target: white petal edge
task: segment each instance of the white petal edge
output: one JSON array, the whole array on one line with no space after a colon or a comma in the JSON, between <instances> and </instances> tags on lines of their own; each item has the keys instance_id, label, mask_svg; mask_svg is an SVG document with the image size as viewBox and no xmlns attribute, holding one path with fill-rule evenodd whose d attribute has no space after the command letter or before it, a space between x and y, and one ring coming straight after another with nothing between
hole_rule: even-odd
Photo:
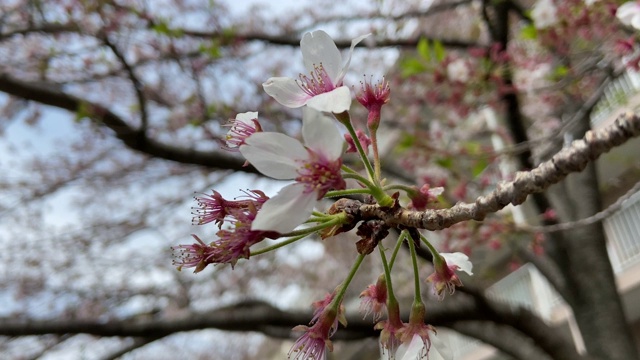
<instances>
[{"instance_id":1,"label":"white petal edge","mask_svg":"<svg viewBox=\"0 0 640 360\"><path fill-rule=\"evenodd\" d=\"M635 2L631 1L632 2L627 2L623 4L618 8L616 12L616 16L623 24L627 25L631 25L633 17L640 13L640 5Z\"/></svg>"},{"instance_id":2,"label":"white petal edge","mask_svg":"<svg viewBox=\"0 0 640 360\"><path fill-rule=\"evenodd\" d=\"M458 270L462 271L470 275L473 275L472 271L473 265L466 254L459 252L454 253L439 253L446 261L449 266L454 265L458 266Z\"/></svg>"},{"instance_id":3,"label":"white petal edge","mask_svg":"<svg viewBox=\"0 0 640 360\"><path fill-rule=\"evenodd\" d=\"M632 17L631 20L631 26L637 30L640 30L640 10L639 8L639 13Z\"/></svg>"},{"instance_id":4,"label":"white petal edge","mask_svg":"<svg viewBox=\"0 0 640 360\"><path fill-rule=\"evenodd\" d=\"M235 120L240 122L252 126L250 127L255 127L255 124L251 121L258 118L258 112L246 112L237 114ZM233 137L234 132L237 131L237 124L233 124L227 133L227 137ZM226 145L230 148L238 148L237 144L230 143L227 138Z\"/></svg>"},{"instance_id":5,"label":"white petal edge","mask_svg":"<svg viewBox=\"0 0 640 360\"><path fill-rule=\"evenodd\" d=\"M449 360L453 359L453 355L451 350L447 344L442 339L437 336L435 332L430 333L431 346L432 345L428 356L429 360Z\"/></svg>"},{"instance_id":6,"label":"white petal edge","mask_svg":"<svg viewBox=\"0 0 640 360\"><path fill-rule=\"evenodd\" d=\"M265 202L259 211L252 224L252 230L275 231L282 234L290 232L309 218L317 201L317 195L315 192L304 194L305 186L300 183L294 183L281 189L279 193Z\"/></svg>"},{"instance_id":7,"label":"white petal edge","mask_svg":"<svg viewBox=\"0 0 640 360\"><path fill-rule=\"evenodd\" d=\"M352 41L349 52L347 58L347 60L342 69L338 75L337 78L332 78L334 81L335 79L334 84L338 84L339 83L343 80L345 75L348 70L352 56L353 51L354 49L357 45L359 43L363 40L371 35L371 33L367 33L369 34L362 35L352 40Z\"/></svg>"},{"instance_id":8,"label":"white petal edge","mask_svg":"<svg viewBox=\"0 0 640 360\"><path fill-rule=\"evenodd\" d=\"M404 344L400 345L396 353L396 359L400 358L400 360L415 360L420 359L420 355L423 351L424 347L424 343L422 339L419 335L414 335L411 341L408 346Z\"/></svg>"},{"instance_id":9,"label":"white petal edge","mask_svg":"<svg viewBox=\"0 0 640 360\"><path fill-rule=\"evenodd\" d=\"M237 120L247 124L253 125L252 120L258 118L258 112L244 112L246 113L241 113L237 114L236 119Z\"/></svg>"},{"instance_id":10,"label":"white petal edge","mask_svg":"<svg viewBox=\"0 0 640 360\"><path fill-rule=\"evenodd\" d=\"M329 92L314 96L307 101L306 105L320 111L336 113L341 113L350 109L351 101L351 94L349 88L346 86L341 86Z\"/></svg>"},{"instance_id":11,"label":"white petal edge","mask_svg":"<svg viewBox=\"0 0 640 360\"><path fill-rule=\"evenodd\" d=\"M272 77L262 84L264 91L282 105L292 108L297 108L305 105L311 96L305 93L294 79L286 77Z\"/></svg>"},{"instance_id":12,"label":"white petal edge","mask_svg":"<svg viewBox=\"0 0 640 360\"><path fill-rule=\"evenodd\" d=\"M272 132L261 132L253 134L246 139L244 145L240 146L240 151L245 158L263 174L276 179L295 179L298 175L297 171L300 164L295 161L300 160L304 160L308 158L308 152L299 141L284 134Z\"/></svg>"},{"instance_id":13,"label":"white petal edge","mask_svg":"<svg viewBox=\"0 0 640 360\"><path fill-rule=\"evenodd\" d=\"M334 161L340 158L342 154L344 146L344 139L337 127L334 120L326 116L322 113L312 108L306 107L303 110L303 118L302 133L304 142L306 146L315 152L324 155L330 161Z\"/></svg>"},{"instance_id":14,"label":"white petal edge","mask_svg":"<svg viewBox=\"0 0 640 360\"><path fill-rule=\"evenodd\" d=\"M324 69L332 80L336 80L341 71L342 59L340 52L332 38L325 32L321 30L310 32L304 34L300 44L305 68L310 72L314 71L314 66L322 64Z\"/></svg>"}]
</instances>

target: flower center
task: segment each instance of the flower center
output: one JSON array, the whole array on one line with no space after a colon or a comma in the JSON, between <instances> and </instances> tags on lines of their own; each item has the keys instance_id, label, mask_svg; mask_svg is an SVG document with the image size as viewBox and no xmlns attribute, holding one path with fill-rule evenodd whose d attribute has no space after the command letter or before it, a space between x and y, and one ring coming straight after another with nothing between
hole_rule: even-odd
<instances>
[{"instance_id":1,"label":"flower center","mask_svg":"<svg viewBox=\"0 0 640 360\"><path fill-rule=\"evenodd\" d=\"M253 124L251 124L235 119L234 119L227 125L232 127L231 128L226 136L226 141L227 145L226 149L231 150L235 149L244 144L246 139L251 135L259 130L258 128L259 124L256 120L252 120Z\"/></svg>"},{"instance_id":2,"label":"flower center","mask_svg":"<svg viewBox=\"0 0 640 360\"><path fill-rule=\"evenodd\" d=\"M296 80L296 82L301 89L307 94L311 96L314 96L334 90L336 87L332 80L327 73L322 64L318 65L314 65L314 69L309 76L301 74L299 76L299 80Z\"/></svg>"},{"instance_id":3,"label":"flower center","mask_svg":"<svg viewBox=\"0 0 640 360\"><path fill-rule=\"evenodd\" d=\"M341 158L331 162L323 156L316 153L311 150L307 149L309 153L310 157L298 170L299 175L295 180L305 185L305 193L317 192L319 201L330 189L346 189L346 184L340 173L341 165Z\"/></svg>"}]
</instances>

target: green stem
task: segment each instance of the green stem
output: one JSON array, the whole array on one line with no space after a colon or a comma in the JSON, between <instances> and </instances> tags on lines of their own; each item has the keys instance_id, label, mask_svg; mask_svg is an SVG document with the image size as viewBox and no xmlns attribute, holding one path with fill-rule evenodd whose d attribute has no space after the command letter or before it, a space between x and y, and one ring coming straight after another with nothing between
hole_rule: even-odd
<instances>
[{"instance_id":1,"label":"green stem","mask_svg":"<svg viewBox=\"0 0 640 360\"><path fill-rule=\"evenodd\" d=\"M306 236L317 231L322 230L326 228L338 224L347 222L346 215L343 213L339 213L331 216L334 218L330 220L315 226L310 227L298 230L295 230L288 233L282 235L283 237L287 237L303 235Z\"/></svg>"},{"instance_id":2,"label":"green stem","mask_svg":"<svg viewBox=\"0 0 640 360\"><path fill-rule=\"evenodd\" d=\"M356 194L371 194L371 190L367 188L362 188L364 189L353 189L341 190L329 191L326 193L324 197L327 198L343 196L346 196Z\"/></svg>"},{"instance_id":3,"label":"green stem","mask_svg":"<svg viewBox=\"0 0 640 360\"><path fill-rule=\"evenodd\" d=\"M407 231L403 230L400 234L396 243L391 259L390 263L390 267L393 268L393 263L394 265L395 260L403 241L404 241L407 236Z\"/></svg>"},{"instance_id":4,"label":"green stem","mask_svg":"<svg viewBox=\"0 0 640 360\"><path fill-rule=\"evenodd\" d=\"M427 246L432 255L434 259L435 262L436 258L436 257L440 257L440 255L436 248L421 234L420 233L420 238L422 242L423 243Z\"/></svg>"},{"instance_id":5,"label":"green stem","mask_svg":"<svg viewBox=\"0 0 640 360\"><path fill-rule=\"evenodd\" d=\"M349 273L345 279L340 286L338 292L334 298L329 306L337 311L340 304L344 296L349 285L363 261L366 255L362 254L359 254L356 260Z\"/></svg>"},{"instance_id":6,"label":"green stem","mask_svg":"<svg viewBox=\"0 0 640 360\"><path fill-rule=\"evenodd\" d=\"M387 288L387 293L388 301L395 302L397 301L394 294L392 287L391 274L391 269L385 255L384 250L382 246L378 246L384 269L386 286Z\"/></svg>"},{"instance_id":7,"label":"green stem","mask_svg":"<svg viewBox=\"0 0 640 360\"><path fill-rule=\"evenodd\" d=\"M414 239L409 235L408 240L412 260L414 275L414 292L415 290L414 298L414 302L418 301L419 298L422 303L421 299L420 284L420 277L417 262L417 256L415 248Z\"/></svg>"},{"instance_id":8,"label":"green stem","mask_svg":"<svg viewBox=\"0 0 640 360\"><path fill-rule=\"evenodd\" d=\"M335 113L334 115L339 121L344 124L352 138L359 154L366 169L370 179L376 183L377 186L378 182L376 179L374 170L358 138L355 130L350 120L350 116L348 112L344 112L338 117Z\"/></svg>"},{"instance_id":9,"label":"green stem","mask_svg":"<svg viewBox=\"0 0 640 360\"><path fill-rule=\"evenodd\" d=\"M254 251L251 252L250 257L266 253L268 252L279 248L290 244L303 238L307 236L306 233L305 235L301 235L282 241L270 246Z\"/></svg>"},{"instance_id":10,"label":"green stem","mask_svg":"<svg viewBox=\"0 0 640 360\"><path fill-rule=\"evenodd\" d=\"M366 186L367 188L372 189L372 190L376 188L376 185L375 185L368 179L357 173L347 173L342 175L344 179L348 179L349 178L354 179Z\"/></svg>"},{"instance_id":11,"label":"green stem","mask_svg":"<svg viewBox=\"0 0 640 360\"><path fill-rule=\"evenodd\" d=\"M374 162L375 180L376 183L379 184L381 180L381 166L378 149L377 136L377 129L372 129L370 126L369 131L370 129L370 135L372 143L373 155Z\"/></svg>"},{"instance_id":12,"label":"green stem","mask_svg":"<svg viewBox=\"0 0 640 360\"><path fill-rule=\"evenodd\" d=\"M360 182L364 185L369 189L369 193L374 197L380 206L386 207L390 207L394 204L394 200L387 194L377 185L374 184L370 181L359 174L355 174L347 173L348 174L343 174L343 178L350 178L355 179Z\"/></svg>"},{"instance_id":13,"label":"green stem","mask_svg":"<svg viewBox=\"0 0 640 360\"><path fill-rule=\"evenodd\" d=\"M358 174L358 172L356 170L352 169L346 165L343 164L341 167L341 170L347 173L354 174Z\"/></svg>"}]
</instances>

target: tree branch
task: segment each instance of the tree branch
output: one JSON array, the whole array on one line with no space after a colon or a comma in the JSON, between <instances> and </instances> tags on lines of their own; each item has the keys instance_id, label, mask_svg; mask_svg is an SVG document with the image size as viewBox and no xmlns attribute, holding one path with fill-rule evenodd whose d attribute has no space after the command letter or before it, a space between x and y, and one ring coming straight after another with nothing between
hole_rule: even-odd
<instances>
[{"instance_id":1,"label":"tree branch","mask_svg":"<svg viewBox=\"0 0 640 360\"><path fill-rule=\"evenodd\" d=\"M133 150L155 157L187 164L201 165L216 169L225 169L250 173L259 173L253 166L243 166L245 160L220 151L201 151L194 149L180 147L161 142L146 136L140 136L140 131L132 127L122 118L105 107L101 105L87 101L66 93L57 88L31 82L27 82L15 79L5 74L0 74L0 91L23 99L37 102L74 112L83 109L93 119L112 130L118 138L127 146Z\"/></svg>"},{"instance_id":2,"label":"tree branch","mask_svg":"<svg viewBox=\"0 0 640 360\"><path fill-rule=\"evenodd\" d=\"M354 204L345 202L345 209L348 205L355 216L365 219L375 218L384 220L390 227L404 226L432 230L442 230L462 221L475 220L479 221L484 219L488 214L496 212L509 204L518 205L523 203L529 195L541 192L550 186L563 180L569 173L581 171L588 164L604 153L621 144L630 138L640 135L640 117L632 113L624 113L611 125L602 129L587 132L584 138L573 142L571 146L560 151L549 160L530 171L517 173L514 181L502 184L490 194L480 197L473 203L459 203L450 208L446 209L419 211L406 210L398 206L392 209L368 204L362 205L354 212Z\"/></svg>"},{"instance_id":3,"label":"tree branch","mask_svg":"<svg viewBox=\"0 0 640 360\"><path fill-rule=\"evenodd\" d=\"M453 323L450 328L462 334L479 340L494 347L500 351L514 358L525 360L529 359L546 360L552 359L533 343L531 339L509 327L488 322L480 321L465 321Z\"/></svg>"},{"instance_id":4,"label":"tree branch","mask_svg":"<svg viewBox=\"0 0 640 360\"><path fill-rule=\"evenodd\" d=\"M547 233L570 230L579 227L590 225L604 220L609 217L622 208L623 203L640 190L640 182L637 182L634 186L607 208L589 217L575 221L568 222L545 226L530 226L526 225L518 227L521 229L534 232L543 232Z\"/></svg>"},{"instance_id":5,"label":"tree branch","mask_svg":"<svg viewBox=\"0 0 640 360\"><path fill-rule=\"evenodd\" d=\"M124 55L117 47L117 46L108 39L107 35L104 35L102 39L104 43L113 53L120 62L127 73L133 85L137 97L141 120L141 127L139 130L141 137L145 137L148 123L148 115L146 99L143 93L143 85L136 75L134 70L127 61Z\"/></svg>"},{"instance_id":6,"label":"tree branch","mask_svg":"<svg viewBox=\"0 0 640 360\"><path fill-rule=\"evenodd\" d=\"M553 328L544 323L542 319L526 308L520 307L515 307L496 301L492 301L488 299L480 293L474 292L466 292L471 295L476 303L478 310L488 315L496 323L508 326L532 339L536 345L554 359L562 360L579 359L593 359L587 355L580 355L577 351L572 341L567 339L564 333L557 328Z\"/></svg>"},{"instance_id":7,"label":"tree branch","mask_svg":"<svg viewBox=\"0 0 640 360\"><path fill-rule=\"evenodd\" d=\"M145 346L161 338L135 338L132 343L121 348L113 352L107 354L100 358L100 360L115 360L123 356L132 351Z\"/></svg>"},{"instance_id":8,"label":"tree branch","mask_svg":"<svg viewBox=\"0 0 640 360\"><path fill-rule=\"evenodd\" d=\"M290 331L294 326L308 323L311 318L311 314L299 312L286 312L260 301L252 301L229 306L206 313L192 313L183 318L175 319L150 318L137 321L124 320L108 322L92 320L42 321L24 321L8 320L0 321L0 335L9 336L20 336L54 334L77 334L82 333L100 336L139 337L146 339L154 339L180 332L214 328L229 331L257 331L276 338L288 339L295 335ZM430 305L426 321L432 325L449 327L464 321L487 321L512 327L529 336L555 359L571 360L579 358L571 342L565 342L558 329L551 328L529 310L511 307L505 304L487 299L480 293L468 295L461 293L445 302L440 302ZM340 329L333 337L334 340L354 340L378 336L379 332L374 330L370 320L363 320L360 315L348 317L348 327ZM404 314L403 318L408 318L408 314Z\"/></svg>"}]
</instances>

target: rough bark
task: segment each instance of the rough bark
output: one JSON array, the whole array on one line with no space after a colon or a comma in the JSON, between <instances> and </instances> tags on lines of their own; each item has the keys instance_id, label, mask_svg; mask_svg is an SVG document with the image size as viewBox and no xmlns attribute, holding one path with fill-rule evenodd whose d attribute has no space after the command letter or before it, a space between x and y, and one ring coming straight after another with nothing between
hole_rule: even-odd
<instances>
[{"instance_id":1,"label":"rough bark","mask_svg":"<svg viewBox=\"0 0 640 360\"><path fill-rule=\"evenodd\" d=\"M574 141L571 146L564 149L548 160L529 172L517 172L515 180L499 185L497 189L487 195L479 197L474 203L459 203L447 209L416 211L409 210L399 207L392 209L380 207L379 205L358 205L357 209L349 208L354 214L366 219L374 218L383 219L390 227L404 226L432 230L442 230L462 221L475 220L481 221L489 214L494 213L509 204L520 205L525 201L528 195L542 192L550 186L563 180L569 173L582 171L591 162L604 153L633 137L640 135L640 117L630 113L625 113L610 126L602 129L587 132L581 140ZM353 203L344 202L344 208L353 207Z\"/></svg>"}]
</instances>

